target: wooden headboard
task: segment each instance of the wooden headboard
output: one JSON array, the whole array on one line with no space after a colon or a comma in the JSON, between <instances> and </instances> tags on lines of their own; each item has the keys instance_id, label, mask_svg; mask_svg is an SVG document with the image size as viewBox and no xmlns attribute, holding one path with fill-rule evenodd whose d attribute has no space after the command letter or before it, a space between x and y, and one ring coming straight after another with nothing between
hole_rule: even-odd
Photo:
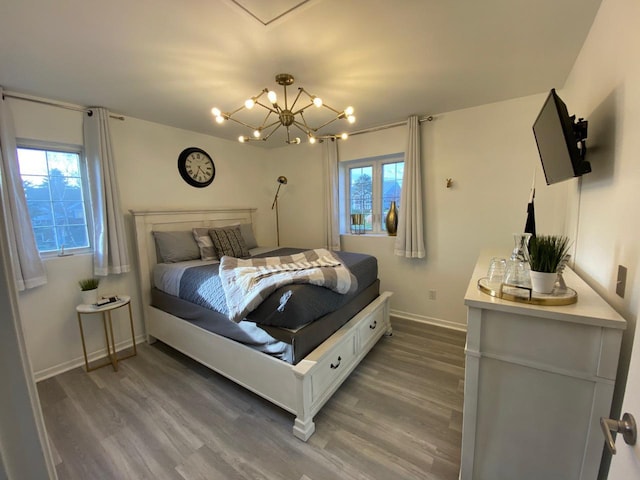
<instances>
[{"instance_id":1,"label":"wooden headboard","mask_svg":"<svg viewBox=\"0 0 640 480\"><path fill-rule=\"evenodd\" d=\"M187 210L130 210L134 223L135 239L138 263L138 276L143 313L146 326L148 316L147 312L150 307L153 269L157 261L156 248L153 231L173 231L190 230L196 227L216 227L229 225L237 223L252 223L256 208L217 208L215 209Z\"/></svg>"}]
</instances>

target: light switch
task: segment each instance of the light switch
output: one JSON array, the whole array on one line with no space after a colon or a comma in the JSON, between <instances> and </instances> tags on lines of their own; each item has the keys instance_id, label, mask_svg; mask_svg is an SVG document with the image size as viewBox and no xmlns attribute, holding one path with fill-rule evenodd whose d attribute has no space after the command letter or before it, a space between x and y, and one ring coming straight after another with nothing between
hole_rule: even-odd
<instances>
[{"instance_id":1,"label":"light switch","mask_svg":"<svg viewBox=\"0 0 640 480\"><path fill-rule=\"evenodd\" d=\"M618 266L618 271L616 285L616 294L622 298L624 297L626 286L627 268L621 265Z\"/></svg>"}]
</instances>

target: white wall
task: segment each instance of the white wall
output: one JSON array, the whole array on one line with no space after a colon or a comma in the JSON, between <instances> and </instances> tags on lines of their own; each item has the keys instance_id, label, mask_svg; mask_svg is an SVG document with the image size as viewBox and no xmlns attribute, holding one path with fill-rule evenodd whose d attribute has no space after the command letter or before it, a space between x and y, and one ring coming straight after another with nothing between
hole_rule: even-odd
<instances>
[{"instance_id":1,"label":"white wall","mask_svg":"<svg viewBox=\"0 0 640 480\"><path fill-rule=\"evenodd\" d=\"M393 256L393 237L342 236L342 249L374 254L378 259L382 288L395 292L392 302L393 314L463 329L467 322L462 298L477 256L482 248L499 248L507 257L512 247L512 233L523 229L533 172L537 171L536 213L539 233L558 233L564 231L564 208L557 208L566 202L566 186L546 187L530 127L545 98L542 94L439 115L422 125L423 185L425 196L425 231L427 258L420 260ZM279 195L281 245L315 247L323 245L322 145L297 145L265 150L131 118L110 121L116 158L123 212L128 217L128 209L181 208L216 206L257 206L256 235L260 244L275 244L275 213L271 208L278 175L286 175L289 181ZM49 259L45 262L50 284L19 295L28 350L38 379L80 364L82 354L74 306L80 301L76 281L91 274L92 263L90 254ZM82 143L82 114L13 99L11 104L18 136L70 143ZM338 144L341 161L403 151L406 144L404 126L356 136ZM206 189L194 189L180 179L176 164L179 151L190 146L203 147L216 161L216 181ZM109 277L101 283L101 293L129 293L133 298L136 333L143 334L135 270L127 274ZM104 345L97 321L87 326L88 352L99 352ZM118 341L127 340L126 319L118 319ZM136 269L132 235L128 222L132 266ZM428 300L427 290L436 290L436 300ZM446 178L453 178L453 188L446 189Z\"/></svg>"},{"instance_id":2,"label":"white wall","mask_svg":"<svg viewBox=\"0 0 640 480\"><path fill-rule=\"evenodd\" d=\"M342 235L342 249L370 253L378 258L382 288L394 292L391 304L394 315L460 328L466 326L466 310L462 299L477 257L483 248L498 248L508 257L513 247L512 233L523 231L532 178L536 171L536 219L539 233L563 234L567 185L546 186L531 127L545 99L543 94L437 115L433 121L422 123L423 188L425 199L424 218L427 255L425 259L406 259L393 256L393 237ZM301 145L295 148L285 147L271 153L271 163L279 162L280 173L289 177L286 195L280 198L282 240L289 245L319 245L323 244L322 213L323 202L321 152L317 146ZM339 143L339 160L343 161L405 151L406 138L405 127L389 129L350 137L348 141ZM428 300L427 290L436 290L436 300ZM446 188L446 178L453 178L453 188Z\"/></svg>"},{"instance_id":3,"label":"white wall","mask_svg":"<svg viewBox=\"0 0 640 480\"><path fill-rule=\"evenodd\" d=\"M123 213L127 218L129 248L132 272L103 278L99 290L100 294L116 293L129 294L132 298L136 334L141 340L143 328L136 273L136 260L130 218L128 213L130 209L185 208L203 208L221 206L242 206L258 208L255 225L257 241L266 244L275 244L275 231L270 220L271 185L264 180L270 164L262 160L264 152L253 147L131 118L123 121L112 119L110 123L117 168ZM19 293L19 305L27 348L36 378L43 378L82 364L82 350L75 307L80 301L78 280L92 275L92 255L75 255L69 257L45 259L48 285ZM82 113L16 100L10 100L17 137L82 145ZM212 155L216 165L216 178L211 186L201 189L192 188L182 180L177 169L177 159L180 152L189 146L198 146ZM98 317L83 316L88 353L104 352L104 339ZM113 314L116 342L125 344L130 337L125 309L119 309Z\"/></svg>"},{"instance_id":4,"label":"white wall","mask_svg":"<svg viewBox=\"0 0 640 480\"><path fill-rule=\"evenodd\" d=\"M576 270L591 286L628 321L628 329L624 336L613 410L614 416L619 413L640 305L640 216L637 210L640 203L640 163L637 158L640 147L640 60L640 30L636 27L640 14L640 4L635 0L604 0L587 39L566 83L560 93L571 110L588 119L587 159L591 162L592 172L582 178L581 186L572 192L572 202L577 205L568 221L577 234ZM628 267L626 297L621 298L615 294L617 269L619 264Z\"/></svg>"}]
</instances>

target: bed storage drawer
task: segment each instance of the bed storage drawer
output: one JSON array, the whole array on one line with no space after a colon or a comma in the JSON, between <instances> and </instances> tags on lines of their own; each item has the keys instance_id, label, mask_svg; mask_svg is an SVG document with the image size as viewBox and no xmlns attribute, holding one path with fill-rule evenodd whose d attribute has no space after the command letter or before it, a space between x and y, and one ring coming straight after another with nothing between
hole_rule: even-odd
<instances>
[{"instance_id":1,"label":"bed storage drawer","mask_svg":"<svg viewBox=\"0 0 640 480\"><path fill-rule=\"evenodd\" d=\"M311 381L312 395L312 402L315 402L324 393L330 384L342 378L344 370L349 369L354 359L356 351L356 337L355 332L351 332L343 338L340 344L336 345L330 354L325 356L317 365L312 375Z\"/></svg>"},{"instance_id":2,"label":"bed storage drawer","mask_svg":"<svg viewBox=\"0 0 640 480\"><path fill-rule=\"evenodd\" d=\"M370 319L359 326L359 349L366 349L369 343L375 343L381 334L381 330L385 329L384 318L384 313L383 309L377 309L372 315Z\"/></svg>"}]
</instances>

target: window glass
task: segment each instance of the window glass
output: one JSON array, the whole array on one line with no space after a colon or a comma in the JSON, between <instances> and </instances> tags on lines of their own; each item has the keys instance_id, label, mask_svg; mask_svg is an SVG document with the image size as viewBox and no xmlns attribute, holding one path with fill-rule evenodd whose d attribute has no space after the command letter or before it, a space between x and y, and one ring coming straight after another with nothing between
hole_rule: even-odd
<instances>
[{"instance_id":1,"label":"window glass","mask_svg":"<svg viewBox=\"0 0 640 480\"><path fill-rule=\"evenodd\" d=\"M359 225L366 230L372 230L372 215L373 211L372 207L373 193L373 170L371 166L357 167L349 169L350 187L350 213L353 215L362 215L357 217L352 217L351 224Z\"/></svg>"},{"instance_id":2,"label":"window glass","mask_svg":"<svg viewBox=\"0 0 640 480\"><path fill-rule=\"evenodd\" d=\"M396 201L396 208L400 210L400 201L402 189L402 184L404 169L404 162L395 162L393 163L384 163L382 166L382 173L381 177L382 185L382 193L381 197L382 205L382 223L381 228L386 230L385 219L390 207L392 201Z\"/></svg>"},{"instance_id":3,"label":"window glass","mask_svg":"<svg viewBox=\"0 0 640 480\"><path fill-rule=\"evenodd\" d=\"M386 233L385 219L392 201L396 201L396 206L400 211L400 202L404 169L403 153L350 161L341 163L341 169L345 174L344 191L340 196L345 199L345 204L341 207L341 212L346 220L345 224L350 233Z\"/></svg>"},{"instance_id":4,"label":"window glass","mask_svg":"<svg viewBox=\"0 0 640 480\"><path fill-rule=\"evenodd\" d=\"M19 147L18 152L19 166L28 207L38 249L41 252L47 252L85 248L90 247L87 222L87 209L88 203L85 199L85 192L80 152L49 149Z\"/></svg>"}]
</instances>

